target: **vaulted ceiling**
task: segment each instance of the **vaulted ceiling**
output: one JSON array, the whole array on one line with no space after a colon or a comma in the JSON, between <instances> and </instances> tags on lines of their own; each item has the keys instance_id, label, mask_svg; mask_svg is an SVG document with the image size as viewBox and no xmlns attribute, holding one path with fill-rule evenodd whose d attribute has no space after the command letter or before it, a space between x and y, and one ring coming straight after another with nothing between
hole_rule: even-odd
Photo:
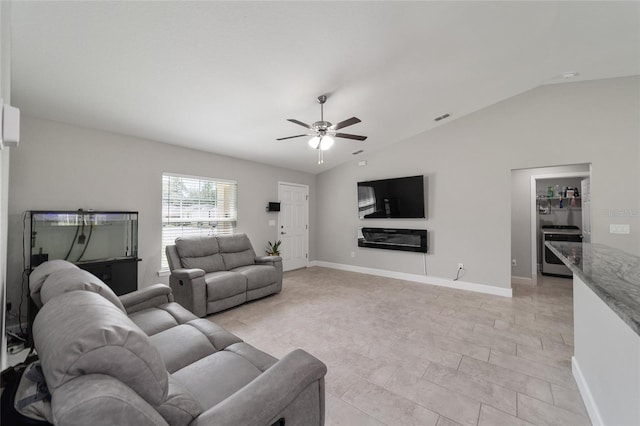
<instances>
[{"instance_id":1,"label":"vaulted ceiling","mask_svg":"<svg viewBox=\"0 0 640 426\"><path fill-rule=\"evenodd\" d=\"M12 103L21 108L24 114L184 146L308 172L318 173L355 158L351 153L362 148L366 154L540 85L640 74L640 2L629 2L267 2L50 2L16 2L12 3ZM316 96L328 94L324 118L335 123L355 115L363 121L343 131L369 136L365 142L338 139L320 166L306 138L276 141L280 137L304 133L304 129L286 121L290 117L309 123L320 119ZM562 73L571 71L580 72L575 78L563 80ZM447 112L452 117L437 123L432 119Z\"/></svg>"}]
</instances>

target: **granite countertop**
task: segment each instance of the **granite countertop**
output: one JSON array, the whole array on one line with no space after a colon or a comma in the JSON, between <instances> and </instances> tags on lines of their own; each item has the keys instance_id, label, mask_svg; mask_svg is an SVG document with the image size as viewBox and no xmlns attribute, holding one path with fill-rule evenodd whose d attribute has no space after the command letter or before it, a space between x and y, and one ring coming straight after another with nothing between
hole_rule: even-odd
<instances>
[{"instance_id":1,"label":"granite countertop","mask_svg":"<svg viewBox=\"0 0 640 426\"><path fill-rule=\"evenodd\" d=\"M549 247L568 267L626 323L640 336L640 257L603 244L598 244L574 242L545 242L545 246Z\"/></svg>"}]
</instances>

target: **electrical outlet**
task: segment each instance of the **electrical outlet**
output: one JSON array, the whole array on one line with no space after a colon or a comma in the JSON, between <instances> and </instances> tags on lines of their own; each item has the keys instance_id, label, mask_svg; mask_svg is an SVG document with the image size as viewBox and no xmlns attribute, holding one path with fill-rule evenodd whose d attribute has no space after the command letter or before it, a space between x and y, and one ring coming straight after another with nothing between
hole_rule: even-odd
<instances>
[{"instance_id":1,"label":"electrical outlet","mask_svg":"<svg viewBox=\"0 0 640 426\"><path fill-rule=\"evenodd\" d=\"M458 270L463 270L464 268L464 267L463 263L458 263Z\"/></svg>"},{"instance_id":2,"label":"electrical outlet","mask_svg":"<svg viewBox=\"0 0 640 426\"><path fill-rule=\"evenodd\" d=\"M355 256L355 252L353 251L351 251L351 257L354 258Z\"/></svg>"},{"instance_id":3,"label":"electrical outlet","mask_svg":"<svg viewBox=\"0 0 640 426\"><path fill-rule=\"evenodd\" d=\"M514 257L511 262L512 266L513 267L517 266L517 261Z\"/></svg>"},{"instance_id":4,"label":"electrical outlet","mask_svg":"<svg viewBox=\"0 0 640 426\"><path fill-rule=\"evenodd\" d=\"M613 234L629 234L630 232L630 225L628 224L610 224L610 233Z\"/></svg>"}]
</instances>

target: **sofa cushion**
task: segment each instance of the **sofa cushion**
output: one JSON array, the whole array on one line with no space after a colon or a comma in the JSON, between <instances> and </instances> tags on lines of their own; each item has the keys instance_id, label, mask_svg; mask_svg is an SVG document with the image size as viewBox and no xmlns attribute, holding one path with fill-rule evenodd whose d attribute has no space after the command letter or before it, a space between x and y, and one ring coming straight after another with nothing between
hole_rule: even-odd
<instances>
[{"instance_id":1,"label":"sofa cushion","mask_svg":"<svg viewBox=\"0 0 640 426\"><path fill-rule=\"evenodd\" d=\"M199 402L175 379L170 374L169 379L169 389L167 397L163 404L157 407L158 411L170 426L187 425L191 423L203 410Z\"/></svg>"},{"instance_id":2,"label":"sofa cushion","mask_svg":"<svg viewBox=\"0 0 640 426\"><path fill-rule=\"evenodd\" d=\"M240 266L251 265L255 263L255 253L249 239L246 234L234 234L236 235L222 236L217 237L220 250L226 270L231 270Z\"/></svg>"},{"instance_id":3,"label":"sofa cushion","mask_svg":"<svg viewBox=\"0 0 640 426\"><path fill-rule=\"evenodd\" d=\"M30 294L32 299L39 309L42 305L40 294L41 288L45 281L52 273L60 270L79 269L75 264L64 260L51 260L36 267L29 276L29 282Z\"/></svg>"},{"instance_id":4,"label":"sofa cushion","mask_svg":"<svg viewBox=\"0 0 640 426\"><path fill-rule=\"evenodd\" d=\"M217 351L216 349L207 337L197 329L187 324L183 324L165 330L150 337L150 340L160 353L169 372L172 373L196 361Z\"/></svg>"},{"instance_id":5,"label":"sofa cushion","mask_svg":"<svg viewBox=\"0 0 640 426\"><path fill-rule=\"evenodd\" d=\"M113 377L101 374L86 374L68 382L56 389L52 398L53 423L57 425L120 425L153 426L168 425L160 413L125 384Z\"/></svg>"},{"instance_id":6,"label":"sofa cushion","mask_svg":"<svg viewBox=\"0 0 640 426\"><path fill-rule=\"evenodd\" d=\"M220 271L225 269L222 256L219 253L219 248L217 240L215 236L191 236L187 237L180 237L175 240L175 244L183 267L189 269L201 269L207 272L211 272Z\"/></svg>"},{"instance_id":7,"label":"sofa cushion","mask_svg":"<svg viewBox=\"0 0 640 426\"><path fill-rule=\"evenodd\" d=\"M222 257L224 261L225 268L228 270L232 270L238 267L252 265L255 263L255 258L253 250L244 250L246 251L231 253L223 253Z\"/></svg>"},{"instance_id":8,"label":"sofa cushion","mask_svg":"<svg viewBox=\"0 0 640 426\"><path fill-rule=\"evenodd\" d=\"M86 291L71 291L60 297L54 297L45 304L34 321L33 328L35 346L40 356L47 385L53 394L57 388L78 377L88 374L105 374L120 380L153 406L158 405L166 398L168 387L168 374L160 353L152 344L148 336L143 332L121 311L103 297L95 293Z\"/></svg>"},{"instance_id":9,"label":"sofa cushion","mask_svg":"<svg viewBox=\"0 0 640 426\"><path fill-rule=\"evenodd\" d=\"M205 274L205 281L207 289L207 300L217 300L227 298L238 294L245 293L247 289L247 278L238 272L221 271Z\"/></svg>"},{"instance_id":10,"label":"sofa cushion","mask_svg":"<svg viewBox=\"0 0 640 426\"><path fill-rule=\"evenodd\" d=\"M219 351L173 373L174 378L199 401L204 410L216 405L248 384L263 372L241 355L227 351ZM275 388L274 392L279 391Z\"/></svg>"},{"instance_id":11,"label":"sofa cushion","mask_svg":"<svg viewBox=\"0 0 640 426\"><path fill-rule=\"evenodd\" d=\"M276 358L244 342L240 342L229 346L226 350L238 354L250 362L260 370L264 372L278 361Z\"/></svg>"},{"instance_id":12,"label":"sofa cushion","mask_svg":"<svg viewBox=\"0 0 640 426\"><path fill-rule=\"evenodd\" d=\"M180 324L171 314L164 310L155 308L148 309L133 313L129 315L129 318L149 336L152 336L158 333L176 326Z\"/></svg>"},{"instance_id":13,"label":"sofa cushion","mask_svg":"<svg viewBox=\"0 0 640 426\"><path fill-rule=\"evenodd\" d=\"M189 322L188 324L197 329L204 335L205 335L217 350L222 350L233 344L241 342L243 340L223 328L213 322L206 319L196 319Z\"/></svg>"},{"instance_id":14,"label":"sofa cushion","mask_svg":"<svg viewBox=\"0 0 640 426\"><path fill-rule=\"evenodd\" d=\"M220 253L228 253L239 252L244 251L249 249L253 250L251 243L247 235L243 233L238 234L217 236L218 244L220 249Z\"/></svg>"},{"instance_id":15,"label":"sofa cushion","mask_svg":"<svg viewBox=\"0 0 640 426\"><path fill-rule=\"evenodd\" d=\"M122 303L110 287L94 275L87 271L77 268L75 269L63 269L55 271L49 275L41 287L40 296L42 303L45 304L53 298L63 293L78 290L82 290L96 293L103 297L110 302L124 313L127 313Z\"/></svg>"},{"instance_id":16,"label":"sofa cushion","mask_svg":"<svg viewBox=\"0 0 640 426\"><path fill-rule=\"evenodd\" d=\"M267 286L278 281L278 274L276 268L270 265L250 265L236 268L233 271L241 274L247 278L247 290L251 290Z\"/></svg>"},{"instance_id":17,"label":"sofa cushion","mask_svg":"<svg viewBox=\"0 0 640 426\"><path fill-rule=\"evenodd\" d=\"M167 312L174 317L179 324L183 324L198 318L196 316L181 305L175 302L169 303L157 306L157 309L161 309Z\"/></svg>"},{"instance_id":18,"label":"sofa cushion","mask_svg":"<svg viewBox=\"0 0 640 426\"><path fill-rule=\"evenodd\" d=\"M197 319L197 317L176 302L172 302L149 308L129 314L129 318L148 335L150 336L175 326Z\"/></svg>"}]
</instances>

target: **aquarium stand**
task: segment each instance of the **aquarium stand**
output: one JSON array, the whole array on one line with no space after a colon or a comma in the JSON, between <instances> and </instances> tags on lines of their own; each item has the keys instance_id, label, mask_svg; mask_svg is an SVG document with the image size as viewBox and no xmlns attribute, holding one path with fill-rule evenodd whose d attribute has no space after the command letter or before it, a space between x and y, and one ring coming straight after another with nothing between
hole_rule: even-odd
<instances>
[{"instance_id":1,"label":"aquarium stand","mask_svg":"<svg viewBox=\"0 0 640 426\"><path fill-rule=\"evenodd\" d=\"M116 295L120 296L137 290L137 283L138 263L141 259L127 258L119 259L98 261L77 263L77 266L91 273L100 279L112 289Z\"/></svg>"}]
</instances>

